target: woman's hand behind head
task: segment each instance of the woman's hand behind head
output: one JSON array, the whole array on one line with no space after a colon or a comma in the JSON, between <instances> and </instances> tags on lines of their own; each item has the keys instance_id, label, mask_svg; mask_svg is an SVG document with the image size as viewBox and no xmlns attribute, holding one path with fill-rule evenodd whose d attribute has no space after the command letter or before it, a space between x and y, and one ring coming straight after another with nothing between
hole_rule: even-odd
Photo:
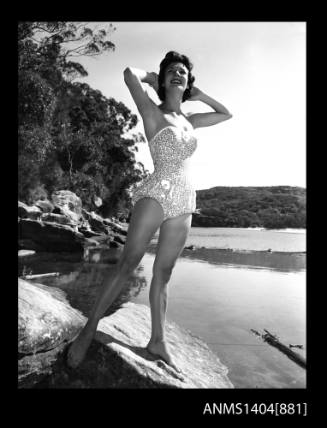
<instances>
[{"instance_id":1,"label":"woman's hand behind head","mask_svg":"<svg viewBox=\"0 0 327 428\"><path fill-rule=\"evenodd\" d=\"M188 99L188 101L197 101L201 99L202 91L198 88L194 86L193 86L191 90L191 95Z\"/></svg>"},{"instance_id":2,"label":"woman's hand behind head","mask_svg":"<svg viewBox=\"0 0 327 428\"><path fill-rule=\"evenodd\" d=\"M159 88L158 79L158 74L154 72L149 72L147 78L147 82L156 92L157 93Z\"/></svg>"}]
</instances>

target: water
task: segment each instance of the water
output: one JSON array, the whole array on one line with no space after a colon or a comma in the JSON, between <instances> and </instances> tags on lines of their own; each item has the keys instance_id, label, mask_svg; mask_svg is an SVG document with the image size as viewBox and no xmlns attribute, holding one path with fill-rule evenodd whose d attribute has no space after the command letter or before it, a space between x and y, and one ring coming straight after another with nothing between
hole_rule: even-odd
<instances>
[{"instance_id":1,"label":"water","mask_svg":"<svg viewBox=\"0 0 327 428\"><path fill-rule=\"evenodd\" d=\"M280 252L306 252L306 231L303 229L294 229L274 230L258 229L236 228L214 228L192 227L188 237L186 245L193 244L200 247L212 248L231 249L265 251L269 249ZM159 232L154 235L154 243L157 239Z\"/></svg>"},{"instance_id":2,"label":"water","mask_svg":"<svg viewBox=\"0 0 327 428\"><path fill-rule=\"evenodd\" d=\"M177 262L169 284L169 299L167 317L205 340L220 359L229 369L229 377L236 388L306 388L305 371L277 349L270 346L252 333L251 328L262 332L264 328L277 335L284 344L302 344L305 350L295 350L305 358L306 340L306 297L305 254L298 254L305 251L305 231L276 231L218 228L192 228L186 244L198 247L195 251L184 250ZM79 308L87 316L102 282L113 267L105 263L85 263L64 261L59 256L47 255L42 258L26 258L19 263L37 273L60 271L62 275L57 278L49 278L41 282L64 289L73 307ZM125 297L133 302L149 305L148 296L158 233L153 240L126 288ZM224 247L230 249L237 248L241 251L224 251ZM273 252L266 252L267 248L271 248Z\"/></svg>"},{"instance_id":3,"label":"water","mask_svg":"<svg viewBox=\"0 0 327 428\"><path fill-rule=\"evenodd\" d=\"M236 388L305 388L305 370L297 365L278 350L265 343L251 332L251 328L261 332L265 329L277 335L284 344L304 344L304 351L297 351L305 357L306 336L305 285L305 272L284 272L277 269L269 270L264 268L215 265L180 257L175 267L169 286L169 300L167 317L188 329L205 341L229 369L229 377ZM143 267L142 272L148 285L151 280L151 270L155 255L146 254L141 263ZM148 286L131 300L136 303L148 304Z\"/></svg>"}]
</instances>

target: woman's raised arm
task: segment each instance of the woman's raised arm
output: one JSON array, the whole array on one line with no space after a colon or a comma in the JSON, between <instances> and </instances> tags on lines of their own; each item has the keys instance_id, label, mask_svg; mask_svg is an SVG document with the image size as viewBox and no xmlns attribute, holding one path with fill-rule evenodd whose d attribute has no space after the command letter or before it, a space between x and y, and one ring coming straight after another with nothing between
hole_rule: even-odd
<instances>
[{"instance_id":1,"label":"woman's raised arm","mask_svg":"<svg viewBox=\"0 0 327 428\"><path fill-rule=\"evenodd\" d=\"M152 72L148 72L140 69L128 67L124 71L124 80L142 117L149 115L153 112L154 103L149 97L142 83L147 83L156 90L158 79L156 73Z\"/></svg>"},{"instance_id":2,"label":"woman's raised arm","mask_svg":"<svg viewBox=\"0 0 327 428\"><path fill-rule=\"evenodd\" d=\"M200 113L196 113L189 116L188 117L194 128L205 127L214 125L226 120L232 118L232 114L219 102L203 92L199 89L193 86L191 96L188 100L191 101L201 101L213 108L216 112Z\"/></svg>"}]
</instances>

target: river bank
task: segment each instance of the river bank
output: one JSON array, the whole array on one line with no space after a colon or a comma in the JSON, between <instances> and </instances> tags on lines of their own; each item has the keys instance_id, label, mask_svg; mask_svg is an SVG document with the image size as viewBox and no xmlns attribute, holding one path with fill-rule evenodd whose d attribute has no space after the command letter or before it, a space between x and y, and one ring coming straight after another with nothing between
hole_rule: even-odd
<instances>
[{"instance_id":1,"label":"river bank","mask_svg":"<svg viewBox=\"0 0 327 428\"><path fill-rule=\"evenodd\" d=\"M167 319L175 322L203 339L229 369L231 381L236 388L305 388L305 371L278 351L254 336L250 329L261 331L265 328L277 334L284 343L305 345L300 352L305 356L306 350L305 335L306 323L305 310L305 254L298 254L254 252L243 252L215 249L184 249L176 264L169 286L169 299ZM59 272L60 276L44 278L42 282L51 287L58 287L64 291L71 306L81 311L84 316L88 316L97 294L105 279L111 274L114 264L107 261L119 257L119 249L98 250L88 262L71 259L73 254L55 253L43 253L25 257L20 260L20 269L34 273ZM155 245L151 244L148 248L138 267L128 280L124 291L106 313L107 317L116 312L123 303L130 302L149 306L149 292L152 276L152 268L155 256Z\"/></svg>"},{"instance_id":2,"label":"river bank","mask_svg":"<svg viewBox=\"0 0 327 428\"><path fill-rule=\"evenodd\" d=\"M238 265L246 267L261 268L281 270L287 272L305 270L306 268L306 252L273 252L249 250L241 250L223 249L209 248L190 246L192 247L185 247L180 256L192 260L202 260L205 262L217 265ZM155 254L157 245L156 243L151 243L147 250L151 254Z\"/></svg>"},{"instance_id":3,"label":"river bank","mask_svg":"<svg viewBox=\"0 0 327 428\"><path fill-rule=\"evenodd\" d=\"M167 318L194 333L204 341L230 371L231 381L236 388L280 388L305 387L305 371L297 366L278 351L263 343L258 343L258 339L251 332L251 328L261 331L265 328L282 336L283 341L303 345L305 354L305 279L306 251L284 251L290 248L303 249L303 237L299 233L230 228L191 228L190 235L178 260L169 284L170 294ZM102 233L91 228L84 233L93 234L92 238L87 238L83 251L58 251L58 247L54 245L54 251L25 251L19 259L19 276L44 274L50 272L59 274L41 279L43 285L53 288L58 288L65 292L70 306L87 318L100 288L119 258L127 235L128 223L109 226L112 220L104 221L94 216L98 222L91 223L103 229ZM156 233L139 265L128 281L123 292L104 316L111 317L123 305L129 302L149 306L148 296L152 275L152 268L157 247L158 233ZM39 229L50 218L43 215L43 219L28 220L38 224ZM72 237L76 231L76 224L68 225ZM92 358L97 361L98 346L92 352ZM297 234L300 242L291 237ZM253 251L253 247L266 249ZM92 245L87 241L92 239Z\"/></svg>"}]
</instances>

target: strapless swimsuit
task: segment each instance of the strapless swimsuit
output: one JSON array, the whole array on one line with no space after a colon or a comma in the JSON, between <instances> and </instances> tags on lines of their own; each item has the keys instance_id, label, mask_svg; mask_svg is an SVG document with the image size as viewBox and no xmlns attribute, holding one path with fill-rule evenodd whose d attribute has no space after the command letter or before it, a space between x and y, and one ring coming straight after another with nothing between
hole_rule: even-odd
<instances>
[{"instance_id":1,"label":"strapless swimsuit","mask_svg":"<svg viewBox=\"0 0 327 428\"><path fill-rule=\"evenodd\" d=\"M148 176L134 192L131 198L133 206L140 198L149 197L157 200L163 209L164 215L164 220L187 213L193 213L196 209L196 193L191 178L190 163L190 159L197 147L197 140L191 131L186 131L180 128L173 126L166 126L159 131L149 142L149 147L154 165L154 172Z\"/></svg>"}]
</instances>

